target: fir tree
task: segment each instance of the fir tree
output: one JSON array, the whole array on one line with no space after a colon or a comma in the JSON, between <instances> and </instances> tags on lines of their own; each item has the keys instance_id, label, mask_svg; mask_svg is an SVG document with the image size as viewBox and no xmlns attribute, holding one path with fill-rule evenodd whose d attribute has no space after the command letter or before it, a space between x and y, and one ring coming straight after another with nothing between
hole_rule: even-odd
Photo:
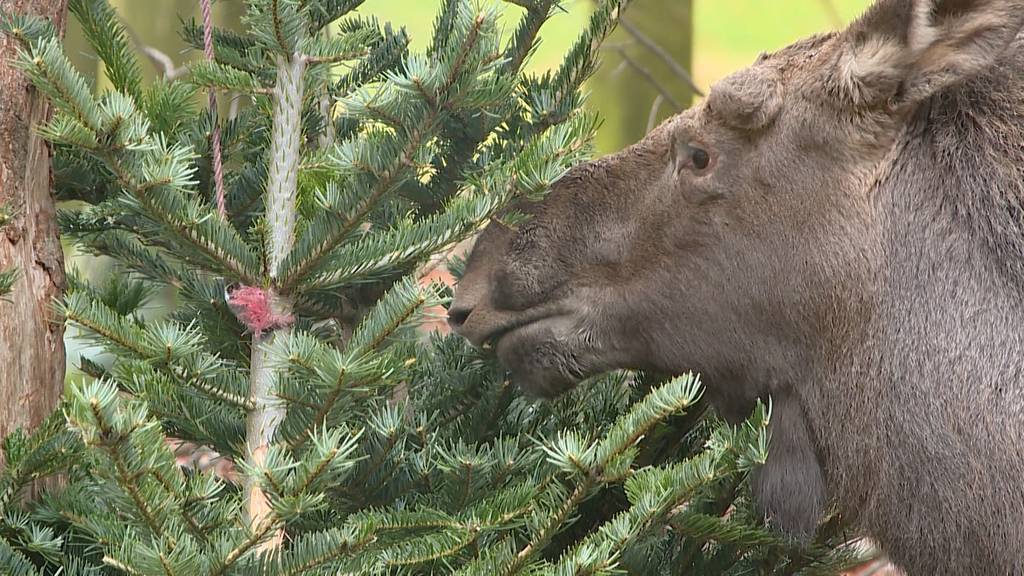
<instances>
[{"instance_id":1,"label":"fir tree","mask_svg":"<svg viewBox=\"0 0 1024 576\"><path fill-rule=\"evenodd\" d=\"M105 0L71 0L69 6L104 65L111 89L99 96L69 62L46 23L2 13L2 29L22 44L20 67L52 101L57 113L40 131L54 145L58 195L80 201L61 214L62 231L83 250L115 260L119 272L97 282L72 272L62 312L108 354L79 361L88 378L72 384L60 412L32 434L15 433L3 445L8 465L0 477L0 571L16 574L478 574L666 574L831 573L857 558L828 525L819 542L801 546L767 530L753 515L743 479L767 454L769 410L760 405L746 424L732 428L703 413L700 380L691 374L658 383L624 372L593 380L554 403L538 403L522 396L490 356L452 337L421 338L416 328L425 311L448 301L447 287L419 283L416 271L421 262L469 237L492 217L519 223L511 202L541 196L568 168L586 158L597 121L582 109L581 86L594 69L599 45L628 1L605 0L558 70L537 76L523 71L544 24L560 6L556 0L519 0L520 22L504 35L498 5L468 0L442 1L429 49L410 53L405 31L353 14L361 0L250 0L242 34L213 29L214 59L192 65L187 79L145 84L121 23ZM211 448L235 464L236 476L223 477L177 466L169 437ZM207 88L244 96L238 116L225 119L196 103ZM26 485L60 470L67 485L31 504L19 502ZM173 288L177 305L164 319L148 319L140 312L159 289ZM225 173L223 211L219 210L213 135L219 127ZM203 26L188 22L183 35L201 49Z\"/></svg>"}]
</instances>

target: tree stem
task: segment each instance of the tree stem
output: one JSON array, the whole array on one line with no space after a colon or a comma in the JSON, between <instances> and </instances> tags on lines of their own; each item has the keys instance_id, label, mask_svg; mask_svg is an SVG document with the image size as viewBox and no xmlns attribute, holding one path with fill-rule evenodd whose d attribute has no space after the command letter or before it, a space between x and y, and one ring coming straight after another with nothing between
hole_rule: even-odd
<instances>
[{"instance_id":1,"label":"tree stem","mask_svg":"<svg viewBox=\"0 0 1024 576\"><path fill-rule=\"evenodd\" d=\"M304 82L305 60L297 53L290 58L278 57L277 68L277 82L273 94L275 100L272 137L267 185L266 234L267 269L272 282L276 282L280 264L292 249L296 216L296 193L302 131L302 106L304 95Z\"/></svg>"},{"instance_id":2,"label":"tree stem","mask_svg":"<svg viewBox=\"0 0 1024 576\"><path fill-rule=\"evenodd\" d=\"M266 192L265 240L270 303L273 314L286 317L291 315L293 304L290 299L278 295L276 288L279 267L293 247L296 216L297 176L300 160L302 102L303 98L305 61L301 55L295 53L290 57L279 56L277 62L277 82L273 93L274 101L273 127ZM247 462L255 469L262 468L278 427L286 415L285 404L274 394L276 375L269 357L274 342L289 335L291 328L281 327L253 337L250 370L250 398L253 408L248 415L246 431L247 439ZM270 505L256 478L252 477L247 480L245 497L250 526L255 530L266 524L271 513ZM279 531L260 546L261 550L280 547L284 535Z\"/></svg>"}]
</instances>

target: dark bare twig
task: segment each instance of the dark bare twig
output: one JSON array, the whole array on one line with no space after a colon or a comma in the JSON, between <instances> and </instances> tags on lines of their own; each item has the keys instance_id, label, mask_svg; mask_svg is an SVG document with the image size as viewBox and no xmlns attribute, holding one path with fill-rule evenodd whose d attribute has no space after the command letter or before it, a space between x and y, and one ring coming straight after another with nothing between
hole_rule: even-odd
<instances>
[{"instance_id":1,"label":"dark bare twig","mask_svg":"<svg viewBox=\"0 0 1024 576\"><path fill-rule=\"evenodd\" d=\"M647 126L645 132L649 133L654 127L658 117L658 113L664 101L664 96L659 93L652 104L652 106L649 113Z\"/></svg>"},{"instance_id":2,"label":"dark bare twig","mask_svg":"<svg viewBox=\"0 0 1024 576\"><path fill-rule=\"evenodd\" d=\"M238 115L239 109L239 101L243 96L242 94L235 92L230 92L230 100L228 115L228 119L232 121L236 120Z\"/></svg>"},{"instance_id":3,"label":"dark bare twig","mask_svg":"<svg viewBox=\"0 0 1024 576\"><path fill-rule=\"evenodd\" d=\"M685 82L696 95L701 96L705 95L696 84L691 74L671 56L668 52L640 30L624 16L619 19L619 25L631 36L637 41L661 59L679 78Z\"/></svg>"},{"instance_id":4,"label":"dark bare twig","mask_svg":"<svg viewBox=\"0 0 1024 576\"><path fill-rule=\"evenodd\" d=\"M503 0L506 2L515 5L519 6L529 11L536 9L536 4L531 0Z\"/></svg>"},{"instance_id":5,"label":"dark bare twig","mask_svg":"<svg viewBox=\"0 0 1024 576\"><path fill-rule=\"evenodd\" d=\"M167 80L174 80L188 73L188 67L178 67L170 56L156 48L145 44L132 27L121 18L120 23L136 48L152 61L155 66L163 72L163 77Z\"/></svg>"},{"instance_id":6,"label":"dark bare twig","mask_svg":"<svg viewBox=\"0 0 1024 576\"><path fill-rule=\"evenodd\" d=\"M660 95L674 107L676 111L680 111L684 108L679 101L665 88L649 70L631 58L625 50L621 48L616 48L624 62L647 80L660 94Z\"/></svg>"},{"instance_id":7,"label":"dark bare twig","mask_svg":"<svg viewBox=\"0 0 1024 576\"><path fill-rule=\"evenodd\" d=\"M167 80L174 80L188 73L188 67L178 67L168 55L161 51L153 47L136 42L137 48L145 54L157 67L163 71L163 77Z\"/></svg>"},{"instance_id":8,"label":"dark bare twig","mask_svg":"<svg viewBox=\"0 0 1024 576\"><path fill-rule=\"evenodd\" d=\"M156 48L145 44L133 28L125 21L119 17L119 20L126 33L136 48L152 61L155 67L162 71L165 80L174 80L187 74L189 71L187 67L178 67L170 56Z\"/></svg>"}]
</instances>

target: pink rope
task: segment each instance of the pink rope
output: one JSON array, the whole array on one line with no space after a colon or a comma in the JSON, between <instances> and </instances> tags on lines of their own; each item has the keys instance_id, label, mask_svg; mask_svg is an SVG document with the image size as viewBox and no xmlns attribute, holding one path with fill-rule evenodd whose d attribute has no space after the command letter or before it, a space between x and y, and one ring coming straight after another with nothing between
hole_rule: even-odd
<instances>
[{"instance_id":1,"label":"pink rope","mask_svg":"<svg viewBox=\"0 0 1024 576\"><path fill-rule=\"evenodd\" d=\"M221 131L217 115L217 100L215 90L211 88L209 95L209 106L213 128L211 145L213 158L214 176L217 209L222 218L226 217L226 205L223 178L223 171L221 145ZM215 59L213 40L213 31L211 11L211 0L201 0L204 31L204 50L206 59L211 62Z\"/></svg>"}]
</instances>

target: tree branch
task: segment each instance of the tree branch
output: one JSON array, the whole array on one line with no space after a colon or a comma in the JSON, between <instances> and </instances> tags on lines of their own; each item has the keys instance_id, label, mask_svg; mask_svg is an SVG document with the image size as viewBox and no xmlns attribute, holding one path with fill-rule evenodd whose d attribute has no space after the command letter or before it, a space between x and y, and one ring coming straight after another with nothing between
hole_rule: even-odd
<instances>
[{"instance_id":1,"label":"tree branch","mask_svg":"<svg viewBox=\"0 0 1024 576\"><path fill-rule=\"evenodd\" d=\"M663 48L640 30L624 16L620 18L619 24L622 28L639 43L652 52L667 65L673 72L677 76L690 87L693 93L699 96L704 96L703 91L698 87L690 73L681 65ZM659 92L663 90L659 86Z\"/></svg>"},{"instance_id":2,"label":"tree branch","mask_svg":"<svg viewBox=\"0 0 1024 576\"><path fill-rule=\"evenodd\" d=\"M665 99L662 94L658 94L653 102L649 113L648 120L645 131L649 133L654 128L657 121L659 111Z\"/></svg>"},{"instance_id":3,"label":"tree branch","mask_svg":"<svg viewBox=\"0 0 1024 576\"><path fill-rule=\"evenodd\" d=\"M659 82L655 76L645 67L630 57L626 51L622 47L617 47L616 50L620 55L624 63L633 69L658 90L659 94L667 101L678 111L682 111L684 108L681 103L677 100L665 86Z\"/></svg>"}]
</instances>

